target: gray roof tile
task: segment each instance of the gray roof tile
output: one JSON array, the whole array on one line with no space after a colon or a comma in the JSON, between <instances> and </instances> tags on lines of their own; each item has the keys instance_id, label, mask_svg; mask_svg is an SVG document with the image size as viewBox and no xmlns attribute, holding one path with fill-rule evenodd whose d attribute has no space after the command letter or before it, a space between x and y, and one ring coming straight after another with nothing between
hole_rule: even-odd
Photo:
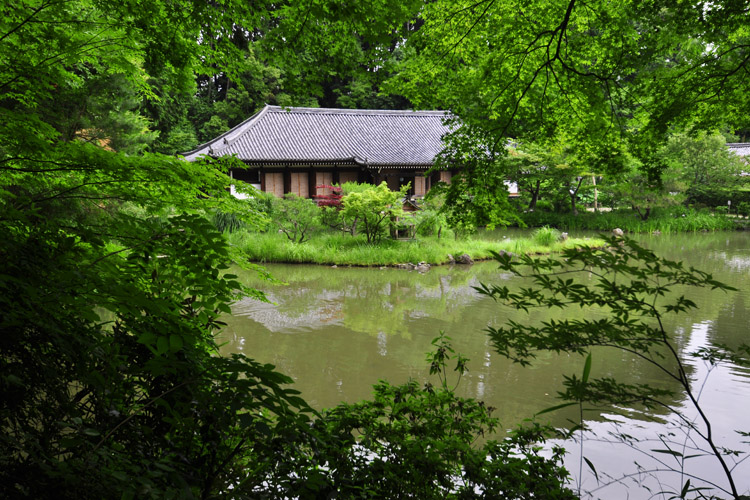
<instances>
[{"instance_id":1,"label":"gray roof tile","mask_svg":"<svg viewBox=\"0 0 750 500\"><path fill-rule=\"evenodd\" d=\"M203 154L215 156L235 154L244 161L255 163L293 163L326 162L353 163L377 166L430 166L435 157L443 148L442 138L451 128L443 122L450 116L444 111L405 111L310 108L285 108L267 105L264 109L224 134L183 155L190 161Z\"/></svg>"},{"instance_id":2,"label":"gray roof tile","mask_svg":"<svg viewBox=\"0 0 750 500\"><path fill-rule=\"evenodd\" d=\"M750 156L750 143L727 143L727 147L733 152L739 156L745 157Z\"/></svg>"}]
</instances>

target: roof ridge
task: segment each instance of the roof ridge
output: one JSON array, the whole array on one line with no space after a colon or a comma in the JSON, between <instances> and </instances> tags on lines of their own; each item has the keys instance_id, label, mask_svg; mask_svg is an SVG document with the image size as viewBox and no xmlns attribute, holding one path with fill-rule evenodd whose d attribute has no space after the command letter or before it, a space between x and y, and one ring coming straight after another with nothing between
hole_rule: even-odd
<instances>
[{"instance_id":1,"label":"roof ridge","mask_svg":"<svg viewBox=\"0 0 750 500\"><path fill-rule=\"evenodd\" d=\"M319 114L346 114L367 116L390 115L402 115L413 116L417 115L430 116L450 116L450 112L442 110L391 110L369 109L333 108L292 107L276 106L267 105L267 109L272 112L298 113Z\"/></svg>"}]
</instances>

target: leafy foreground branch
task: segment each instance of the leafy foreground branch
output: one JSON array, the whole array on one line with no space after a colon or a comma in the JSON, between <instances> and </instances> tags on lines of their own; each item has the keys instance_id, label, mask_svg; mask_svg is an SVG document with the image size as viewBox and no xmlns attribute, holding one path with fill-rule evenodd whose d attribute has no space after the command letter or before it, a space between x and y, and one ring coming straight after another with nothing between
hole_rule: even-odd
<instances>
[{"instance_id":1,"label":"leafy foreground branch","mask_svg":"<svg viewBox=\"0 0 750 500\"><path fill-rule=\"evenodd\" d=\"M505 286L482 285L478 291L514 308L529 312L536 308L580 308L587 311L587 319L558 319L536 325L512 321L505 327L487 329L494 347L501 355L523 365L529 365L539 351L563 353L588 354L582 377L566 376L560 397L566 402L547 411L575 405L581 409L581 422L574 430L583 428L583 402L606 408L615 405L640 405L647 409L662 407L675 414L688 441L698 442L694 455L682 455L672 443L664 442L667 450L653 449L653 453L666 453L679 459L678 469L670 469L682 473L685 461L698 456L711 456L718 462L725 477L723 486L713 484L724 494L736 498L748 498L739 494L728 458L738 456L740 452L724 448L716 441L708 411L700 402L678 348L665 328L664 320L667 315L680 313L698 307L691 300L672 291L677 286L704 287L726 291L734 289L713 279L711 275L659 257L631 240L623 238L607 238L608 247L601 249L583 248L565 251L560 259L544 259L522 256L515 260L508 254L495 256L501 267L517 276L530 278L534 286L514 291ZM678 386L699 416L693 420L669 403L676 395L675 391L643 384L627 384L609 377L591 378L591 349L604 347L618 349L644 361ZM714 366L726 361L749 366L748 345L733 350L726 346L706 347L688 355L702 359ZM672 498L684 498L689 492L705 498L702 487L695 487L688 478ZM694 478L696 483L712 484L711 478ZM589 460L582 457L597 476L595 467Z\"/></svg>"}]
</instances>

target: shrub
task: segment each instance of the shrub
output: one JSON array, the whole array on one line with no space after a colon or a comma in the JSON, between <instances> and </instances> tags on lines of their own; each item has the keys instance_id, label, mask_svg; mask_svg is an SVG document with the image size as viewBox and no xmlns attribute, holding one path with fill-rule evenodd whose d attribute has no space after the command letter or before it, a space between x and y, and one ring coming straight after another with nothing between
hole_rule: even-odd
<instances>
[{"instance_id":1,"label":"shrub","mask_svg":"<svg viewBox=\"0 0 750 500\"><path fill-rule=\"evenodd\" d=\"M416 223L416 230L418 235L425 236L437 235L439 237L442 235L443 229L447 227L447 222L445 216L440 210L440 206L434 206L431 202L427 201L414 215L414 219Z\"/></svg>"},{"instance_id":2,"label":"shrub","mask_svg":"<svg viewBox=\"0 0 750 500\"><path fill-rule=\"evenodd\" d=\"M344 217L355 218L359 221L359 226L366 237L368 243L376 242L384 235L392 220L402 215L403 211L401 201L408 189L408 185L403 187L400 191L396 192L391 191L385 182L376 187L369 187L363 191L350 193L344 197L342 214Z\"/></svg>"},{"instance_id":3,"label":"shrub","mask_svg":"<svg viewBox=\"0 0 750 500\"><path fill-rule=\"evenodd\" d=\"M317 194L312 197L315 198L316 202L319 207L331 207L337 209L337 210L341 208L343 195L341 186L329 185L322 184L324 185L317 185L315 189L326 189L331 192L327 194Z\"/></svg>"},{"instance_id":4,"label":"shrub","mask_svg":"<svg viewBox=\"0 0 750 500\"><path fill-rule=\"evenodd\" d=\"M547 200L537 200L535 210L538 211L544 211L549 212L553 211L554 208L553 203Z\"/></svg>"},{"instance_id":5,"label":"shrub","mask_svg":"<svg viewBox=\"0 0 750 500\"><path fill-rule=\"evenodd\" d=\"M546 246L550 246L559 240L561 233L557 229L551 228L548 226L543 226L535 231L533 234L533 238L534 242L540 245Z\"/></svg>"},{"instance_id":6,"label":"shrub","mask_svg":"<svg viewBox=\"0 0 750 500\"><path fill-rule=\"evenodd\" d=\"M321 213L320 218L322 225L334 230L349 234L354 237L357 233L357 228L358 218L349 214L345 214L341 209L330 206L323 206L321 209Z\"/></svg>"},{"instance_id":7,"label":"shrub","mask_svg":"<svg viewBox=\"0 0 750 500\"><path fill-rule=\"evenodd\" d=\"M312 200L301 198L293 194L288 194L282 199L277 199L274 206L274 221L279 230L285 234L290 241L297 243L301 243L309 238L311 232L320 227L320 210Z\"/></svg>"},{"instance_id":8,"label":"shrub","mask_svg":"<svg viewBox=\"0 0 750 500\"><path fill-rule=\"evenodd\" d=\"M277 200L276 196L270 193L260 191L256 191L251 198L249 198L244 201L249 207L249 208L257 213L269 216L272 214L275 200Z\"/></svg>"}]
</instances>

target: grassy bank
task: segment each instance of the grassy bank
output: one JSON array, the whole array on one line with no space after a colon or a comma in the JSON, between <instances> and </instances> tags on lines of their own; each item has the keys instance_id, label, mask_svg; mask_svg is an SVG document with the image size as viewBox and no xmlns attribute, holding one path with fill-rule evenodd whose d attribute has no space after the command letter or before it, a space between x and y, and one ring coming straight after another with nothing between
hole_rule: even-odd
<instances>
[{"instance_id":1,"label":"grassy bank","mask_svg":"<svg viewBox=\"0 0 750 500\"><path fill-rule=\"evenodd\" d=\"M644 222L633 210L621 210L597 213L587 212L576 215L570 214L561 214L541 211L522 214L522 219L530 227L550 226L565 230L589 230L607 232L615 228L619 228L631 233L650 233L657 231L667 234L671 233L728 230L736 229L732 219L724 215L681 208L669 210L657 211Z\"/></svg>"},{"instance_id":2,"label":"grassy bank","mask_svg":"<svg viewBox=\"0 0 750 500\"><path fill-rule=\"evenodd\" d=\"M474 239L459 240L433 237L421 237L415 241L397 241L386 239L375 245L367 244L363 236L354 237L336 234L318 234L309 241L300 244L290 243L283 234L273 233L257 233L238 231L229 236L230 243L244 250L250 259L255 262L304 263L364 266L387 266L405 263L414 263L425 262L432 265L449 263L449 255L456 257L465 253L475 260L490 259L492 251L505 251L520 254L539 254L557 252L569 247L599 245L601 241L593 239L570 239L564 242L556 241L548 245L530 238L512 239L493 241Z\"/></svg>"}]
</instances>

